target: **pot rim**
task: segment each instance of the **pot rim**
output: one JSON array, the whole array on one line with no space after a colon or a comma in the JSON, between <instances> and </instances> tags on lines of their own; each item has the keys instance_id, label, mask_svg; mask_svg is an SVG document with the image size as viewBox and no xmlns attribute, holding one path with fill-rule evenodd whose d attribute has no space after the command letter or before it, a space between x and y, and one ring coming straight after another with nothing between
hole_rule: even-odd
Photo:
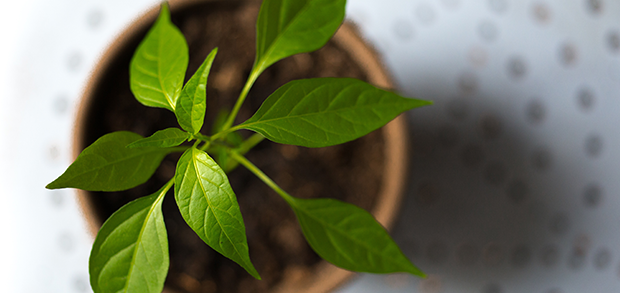
<instances>
[{"instance_id":1,"label":"pot rim","mask_svg":"<svg viewBox=\"0 0 620 293\"><path fill-rule=\"evenodd\" d=\"M379 195L371 212L376 219L389 231L397 217L402 200L408 171L408 134L404 115L400 115L383 127L382 132L384 140L384 168ZM85 129L85 124L95 91L106 70L112 63L115 58L130 41L138 36L140 32L145 30L155 21L160 7L156 5L131 22L112 42L99 58L97 63L90 73L87 83L81 96L72 133L72 156L74 160L86 146L83 145ZM386 89L393 89L393 82L374 48L369 45L360 35L355 25L347 20L338 30L331 40L350 54L351 58L357 63L367 76L368 82L378 87ZM291 278L283 280L279 285L274 288L273 292L304 292L309 293L330 291L343 284L356 273L342 269L322 260L315 268L311 274L298 278ZM94 215L95 205L88 199L87 192L76 188L76 196L82 214L87 223L90 234L95 237L101 225ZM194 4L209 2L215 2L215 0L169 0L170 10L173 12ZM172 292L166 288L163 292Z\"/></svg>"}]
</instances>

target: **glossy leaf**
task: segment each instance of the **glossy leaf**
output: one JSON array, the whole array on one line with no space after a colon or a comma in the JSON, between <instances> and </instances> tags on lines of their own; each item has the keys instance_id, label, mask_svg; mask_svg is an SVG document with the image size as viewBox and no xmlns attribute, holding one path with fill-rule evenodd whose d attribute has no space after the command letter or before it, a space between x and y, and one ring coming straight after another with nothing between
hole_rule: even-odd
<instances>
[{"instance_id":1,"label":"glossy leaf","mask_svg":"<svg viewBox=\"0 0 620 293\"><path fill-rule=\"evenodd\" d=\"M130 88L136 99L143 104L147 106L164 108L174 111L183 85L184 78L188 63L188 46L180 30L171 22L168 5L163 3L157 20L137 49L130 63Z\"/></svg>"},{"instance_id":2,"label":"glossy leaf","mask_svg":"<svg viewBox=\"0 0 620 293\"><path fill-rule=\"evenodd\" d=\"M214 48L206 58L200 67L190 79L184 87L178 100L175 113L178 121L182 128L194 134L198 133L202 127L206 111L206 89L207 79L214 59L217 52L217 48Z\"/></svg>"},{"instance_id":3,"label":"glossy leaf","mask_svg":"<svg viewBox=\"0 0 620 293\"><path fill-rule=\"evenodd\" d=\"M274 142L309 147L324 147L343 143L360 137L384 125L404 111L421 106L430 104L429 102L402 97L394 93L380 89L359 80L347 78L316 78L289 82L277 90L268 98L254 115L236 128L249 129L260 133Z\"/></svg>"},{"instance_id":4,"label":"glossy leaf","mask_svg":"<svg viewBox=\"0 0 620 293\"><path fill-rule=\"evenodd\" d=\"M61 176L45 187L49 189L68 188L77 188L92 191L119 191L129 189L146 182L153 174L166 154L173 150L152 147L138 148L126 148L127 145L141 139L140 135L125 130L104 135L83 151Z\"/></svg>"},{"instance_id":5,"label":"glossy leaf","mask_svg":"<svg viewBox=\"0 0 620 293\"><path fill-rule=\"evenodd\" d=\"M332 199L305 199L291 198L290 202L301 226L304 235L311 246L322 258L337 266L351 271L375 273L382 273L405 272L420 276L425 275L410 262L386 231L368 212L351 204Z\"/></svg>"},{"instance_id":6,"label":"glossy leaf","mask_svg":"<svg viewBox=\"0 0 620 293\"><path fill-rule=\"evenodd\" d=\"M176 128L166 128L168 129L161 130L146 138L140 139L126 146L127 148L150 147L155 147L164 148L177 146L181 144L187 140L191 138L191 134L180 129Z\"/></svg>"},{"instance_id":7,"label":"glossy leaf","mask_svg":"<svg viewBox=\"0 0 620 293\"><path fill-rule=\"evenodd\" d=\"M257 22L257 48L255 70L261 72L272 64L282 59L295 54L317 50L329 40L341 24L345 14L345 6L346 0L264 0L261 6Z\"/></svg>"},{"instance_id":8,"label":"glossy leaf","mask_svg":"<svg viewBox=\"0 0 620 293\"><path fill-rule=\"evenodd\" d=\"M96 238L91 252L89 264L90 278L91 285L95 293L129 293L134 292L157 293L162 292L169 266L168 242L166 229L161 208L164 197L169 188L168 185L153 195L140 198L127 204L114 213L103 225Z\"/></svg>"},{"instance_id":9,"label":"glossy leaf","mask_svg":"<svg viewBox=\"0 0 620 293\"><path fill-rule=\"evenodd\" d=\"M184 219L203 241L218 252L239 264L254 277L260 279L259 275L252 264L250 259L245 231L245 227L237 200L226 175L217 163L205 152L192 147L186 151L178 161L175 179L175 198Z\"/></svg>"}]
</instances>

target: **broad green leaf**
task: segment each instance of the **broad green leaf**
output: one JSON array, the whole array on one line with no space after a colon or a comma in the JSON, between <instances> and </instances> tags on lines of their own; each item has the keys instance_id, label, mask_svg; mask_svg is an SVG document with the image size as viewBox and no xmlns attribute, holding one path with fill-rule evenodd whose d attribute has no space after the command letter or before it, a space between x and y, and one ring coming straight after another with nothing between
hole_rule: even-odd
<instances>
[{"instance_id":1,"label":"broad green leaf","mask_svg":"<svg viewBox=\"0 0 620 293\"><path fill-rule=\"evenodd\" d=\"M166 229L161 208L164 197L171 185L167 185L155 194L140 198L127 204L114 213L103 225L96 238L91 252L89 264L90 278L91 285L95 293L129 293L136 292L161 293L164 285L169 266L168 242Z\"/></svg>"},{"instance_id":2,"label":"broad green leaf","mask_svg":"<svg viewBox=\"0 0 620 293\"><path fill-rule=\"evenodd\" d=\"M329 40L341 24L344 17L346 0L264 0L261 6L257 22L257 36L255 69L260 73L272 64L282 59L295 54L317 50Z\"/></svg>"},{"instance_id":3,"label":"broad green leaf","mask_svg":"<svg viewBox=\"0 0 620 293\"><path fill-rule=\"evenodd\" d=\"M138 140L126 146L127 148L150 147L155 147L164 148L177 146L181 144L187 140L191 138L191 134L180 129L176 128L169 128L162 130L158 131L149 137Z\"/></svg>"},{"instance_id":4,"label":"broad green leaf","mask_svg":"<svg viewBox=\"0 0 620 293\"><path fill-rule=\"evenodd\" d=\"M45 187L49 189L68 188L77 188L92 191L117 191L129 189L146 182L153 174L165 156L173 150L154 147L134 148L126 148L127 145L143 138L138 134L126 131L120 131L104 135L83 151L61 176Z\"/></svg>"},{"instance_id":5,"label":"broad green leaf","mask_svg":"<svg viewBox=\"0 0 620 293\"><path fill-rule=\"evenodd\" d=\"M384 125L404 111L421 106L430 104L430 102L402 97L394 93L380 89L359 80L347 78L317 78L292 81L279 88L269 97L252 117L243 123L235 127L253 130L263 135L274 142L309 147L322 147L340 144L360 137Z\"/></svg>"},{"instance_id":6,"label":"broad green leaf","mask_svg":"<svg viewBox=\"0 0 620 293\"><path fill-rule=\"evenodd\" d=\"M207 79L214 59L217 52L217 48L214 48L200 67L187 83L183 89L177 103L175 113L178 121L182 128L194 134L198 133L202 127L206 111L206 89Z\"/></svg>"},{"instance_id":7,"label":"broad green leaf","mask_svg":"<svg viewBox=\"0 0 620 293\"><path fill-rule=\"evenodd\" d=\"M203 241L218 252L239 264L255 278L260 279L259 275L252 264L250 259L245 231L245 227L237 200L226 175L217 163L205 152L192 147L186 151L178 161L175 179L175 198L184 219Z\"/></svg>"},{"instance_id":8,"label":"broad green leaf","mask_svg":"<svg viewBox=\"0 0 620 293\"><path fill-rule=\"evenodd\" d=\"M171 22L168 5L164 2L161 6L160 14L157 20L137 49L130 63L130 88L136 99L143 104L147 106L165 108L174 112L177 100L181 91L188 62L188 46L180 30Z\"/></svg>"},{"instance_id":9,"label":"broad green leaf","mask_svg":"<svg viewBox=\"0 0 620 293\"><path fill-rule=\"evenodd\" d=\"M383 227L375 220L373 216L364 210L351 204L332 199L300 199L291 197L289 202L295 213L302 228L303 233L312 248L324 259L339 267L353 271L375 273L382 273L405 272L420 276L425 275L409 261Z\"/></svg>"}]
</instances>

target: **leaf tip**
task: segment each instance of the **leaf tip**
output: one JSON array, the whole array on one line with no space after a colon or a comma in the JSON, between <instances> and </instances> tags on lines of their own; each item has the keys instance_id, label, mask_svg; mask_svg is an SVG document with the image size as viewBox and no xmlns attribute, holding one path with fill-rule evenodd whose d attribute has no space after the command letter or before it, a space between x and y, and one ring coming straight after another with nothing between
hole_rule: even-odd
<instances>
[{"instance_id":1,"label":"leaf tip","mask_svg":"<svg viewBox=\"0 0 620 293\"><path fill-rule=\"evenodd\" d=\"M63 188L66 187L61 184L58 183L58 179L61 177L59 177L45 186L46 189L50 189L50 190Z\"/></svg>"}]
</instances>

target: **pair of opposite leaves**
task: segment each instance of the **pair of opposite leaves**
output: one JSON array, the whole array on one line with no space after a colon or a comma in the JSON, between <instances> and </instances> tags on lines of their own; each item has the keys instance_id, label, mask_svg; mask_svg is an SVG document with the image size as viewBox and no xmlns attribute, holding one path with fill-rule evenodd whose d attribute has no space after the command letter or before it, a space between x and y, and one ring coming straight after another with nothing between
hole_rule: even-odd
<instances>
[{"instance_id":1,"label":"pair of opposite leaves","mask_svg":"<svg viewBox=\"0 0 620 293\"><path fill-rule=\"evenodd\" d=\"M177 202L186 221L208 245L238 263L254 276L259 277L249 258L243 222L234 194L223 171L205 152L192 148L186 151L179 161L175 178L155 194L137 200L118 210L101 228L91 254L91 284L96 292L114 292L124 288L127 293L135 290L160 291L168 269L167 237L161 213L161 203L166 192L174 183ZM82 153L64 174L47 187L53 188L74 187L90 190L124 190L142 183L150 177L165 155L179 149L174 147L191 138L200 131L206 110L206 81L216 50L210 53L203 64L183 88L182 83L187 64L187 44L177 28L170 22L167 5L163 5L160 17L138 49L130 67L132 91L138 100L145 105L166 108L173 111L184 131L177 128L162 130L147 139L130 132L112 133L101 138ZM311 147L339 144L362 136L386 123L402 112L429 103L398 96L353 79L324 78L290 82L271 95L251 119L229 130L248 129L253 130L276 142ZM370 214L354 206L331 199L301 200L289 196L287 200L295 212L309 243L324 259L349 270L382 273L401 271L422 275L404 256L383 229ZM265 68L284 57L317 49L327 41L342 21L345 1L267 1L263 2L258 19L256 63L250 78L256 78Z\"/></svg>"}]
</instances>

